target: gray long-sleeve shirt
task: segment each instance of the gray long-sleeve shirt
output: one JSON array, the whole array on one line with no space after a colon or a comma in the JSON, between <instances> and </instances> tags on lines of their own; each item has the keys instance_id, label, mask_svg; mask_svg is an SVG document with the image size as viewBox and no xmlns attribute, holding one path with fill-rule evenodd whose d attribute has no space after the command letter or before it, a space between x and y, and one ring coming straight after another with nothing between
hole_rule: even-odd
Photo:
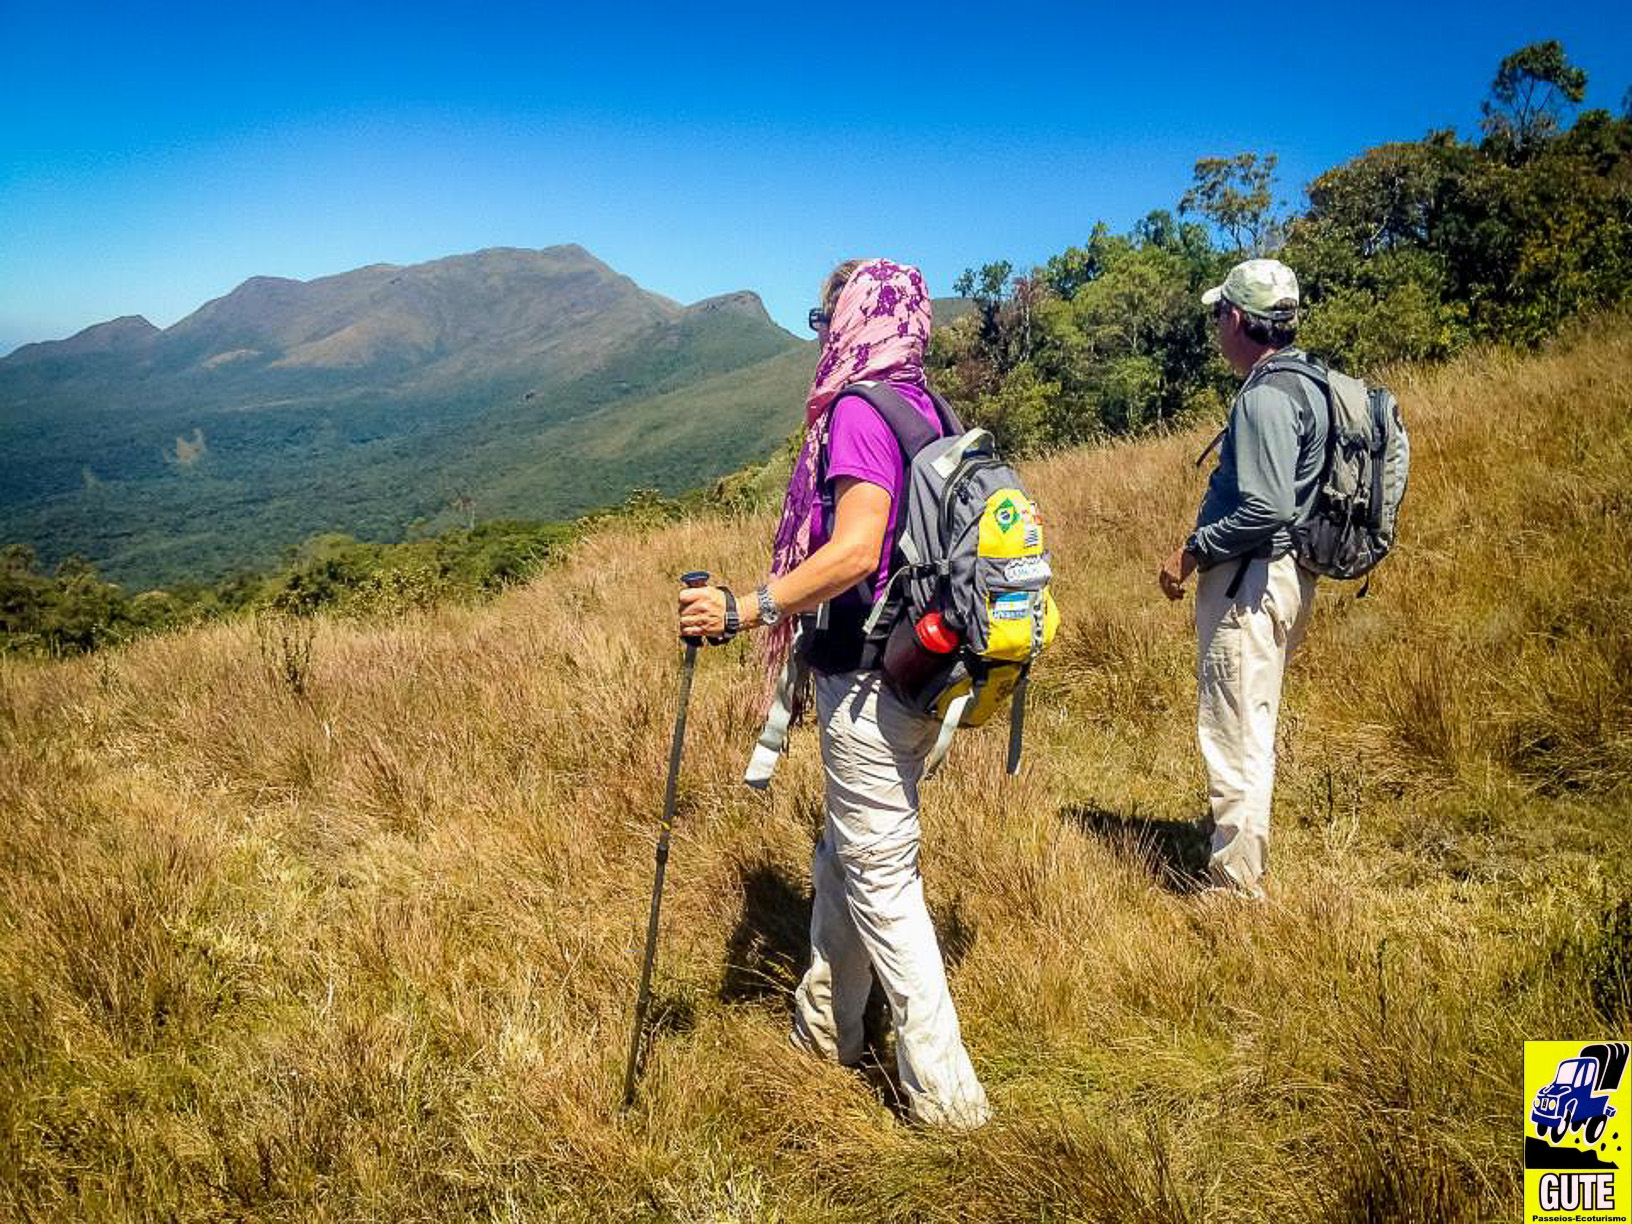
<instances>
[{"instance_id":1,"label":"gray long-sleeve shirt","mask_svg":"<svg viewBox=\"0 0 1632 1224\"><path fill-rule=\"evenodd\" d=\"M1290 527L1308 512L1318 491L1324 464L1328 422L1324 391L1309 378L1291 371L1250 377L1234 403L1212 475L1187 547L1200 558L1203 568L1243 555L1277 557L1291 551ZM1299 350L1285 350L1279 355L1304 358Z\"/></svg>"}]
</instances>

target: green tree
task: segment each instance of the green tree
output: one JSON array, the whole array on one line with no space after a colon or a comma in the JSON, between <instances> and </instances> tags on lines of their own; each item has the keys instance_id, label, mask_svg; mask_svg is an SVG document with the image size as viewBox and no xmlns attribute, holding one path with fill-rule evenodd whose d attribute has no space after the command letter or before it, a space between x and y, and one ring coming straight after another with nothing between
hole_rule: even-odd
<instances>
[{"instance_id":1,"label":"green tree","mask_svg":"<svg viewBox=\"0 0 1632 1224\"><path fill-rule=\"evenodd\" d=\"M1082 287L1092 282L1104 273L1115 253L1127 241L1113 235L1106 224L1102 221L1095 225L1086 244L1080 247L1073 246L1049 259L1040 274L1042 280L1055 295L1066 301L1073 299Z\"/></svg>"},{"instance_id":2,"label":"green tree","mask_svg":"<svg viewBox=\"0 0 1632 1224\"><path fill-rule=\"evenodd\" d=\"M295 551L288 564L267 587L264 602L277 612L298 615L309 615L322 608L335 606L343 602L349 593L359 589L381 567L381 545L355 539L342 533L326 533L308 539Z\"/></svg>"},{"instance_id":3,"label":"green tree","mask_svg":"<svg viewBox=\"0 0 1632 1224\"><path fill-rule=\"evenodd\" d=\"M970 266L954 281L954 291L960 297L972 299L986 307L993 307L1003 299L1013 270L1012 264L1008 261L998 261L982 265L978 271Z\"/></svg>"},{"instance_id":4,"label":"green tree","mask_svg":"<svg viewBox=\"0 0 1632 1224\"><path fill-rule=\"evenodd\" d=\"M19 648L35 642L40 626L42 613L49 600L49 581L39 572L37 557L33 549L24 544L9 544L0 550L0 648Z\"/></svg>"},{"instance_id":5,"label":"green tree","mask_svg":"<svg viewBox=\"0 0 1632 1224\"><path fill-rule=\"evenodd\" d=\"M995 304L1001 300L1009 286L1009 279L1016 267L1006 259L997 259L996 263L982 263L978 272L971 268L964 269L955 286L963 297L971 297L982 304Z\"/></svg>"},{"instance_id":6,"label":"green tree","mask_svg":"<svg viewBox=\"0 0 1632 1224\"><path fill-rule=\"evenodd\" d=\"M1078 421L1068 423L1073 441L1091 421L1093 430L1124 434L1166 420L1184 411L1195 389L1215 381L1219 374L1198 295L1219 277L1231 257L1214 249L1199 226L1174 224L1167 213L1152 213L1135 226L1131 234L1101 243L1102 273L1081 289L1069 305L1070 338L1054 346L1063 364L1047 372L1079 397Z\"/></svg>"},{"instance_id":7,"label":"green tree","mask_svg":"<svg viewBox=\"0 0 1632 1224\"><path fill-rule=\"evenodd\" d=\"M1525 153L1558 134L1569 111L1583 102L1587 84L1586 72L1570 63L1560 42L1553 39L1527 45L1503 58L1482 108L1482 128L1495 147Z\"/></svg>"},{"instance_id":8,"label":"green tree","mask_svg":"<svg viewBox=\"0 0 1632 1224\"><path fill-rule=\"evenodd\" d=\"M979 270L967 267L954 283L954 290L960 297L969 298L986 305L992 305L1002 300L1014 267L1009 261L997 261L980 266Z\"/></svg>"},{"instance_id":9,"label":"green tree","mask_svg":"<svg viewBox=\"0 0 1632 1224\"><path fill-rule=\"evenodd\" d=\"M1239 254L1263 255L1275 245L1278 229L1273 210L1273 189L1277 155L1247 152L1230 157L1203 158L1194 164L1193 184L1179 202L1179 215L1199 214L1216 229L1228 249Z\"/></svg>"},{"instance_id":10,"label":"green tree","mask_svg":"<svg viewBox=\"0 0 1632 1224\"><path fill-rule=\"evenodd\" d=\"M86 652L127 637L131 628L128 600L119 586L101 581L91 563L79 557L69 557L60 562L54 572L51 602L42 611L40 633L46 647L53 655Z\"/></svg>"},{"instance_id":11,"label":"green tree","mask_svg":"<svg viewBox=\"0 0 1632 1224\"><path fill-rule=\"evenodd\" d=\"M1047 422L1051 407L1059 398L1059 384L1043 381L1029 363L1021 363L1008 371L997 388L977 400L968 423L991 430L1005 454L1017 456L1035 453L1047 447L1051 440Z\"/></svg>"},{"instance_id":12,"label":"green tree","mask_svg":"<svg viewBox=\"0 0 1632 1224\"><path fill-rule=\"evenodd\" d=\"M979 269L966 268L953 287L959 294L976 302L977 311L951 327L937 329L933 340L931 365L943 374L943 382L955 386L967 406L981 395L993 393L1005 372L1029 352L1031 303L1036 289L1030 280L1013 278L1013 263L1003 260L983 264Z\"/></svg>"},{"instance_id":13,"label":"green tree","mask_svg":"<svg viewBox=\"0 0 1632 1224\"><path fill-rule=\"evenodd\" d=\"M1480 153L1450 132L1437 132L1420 142L1383 145L1323 174L1308 187L1308 209L1289 224L1281 257L1298 272L1306 314L1302 337L1305 346L1356 371L1368 370L1393 359L1443 357L1467 340L1465 299L1458 297L1457 273L1475 263L1491 263L1489 253L1473 254L1489 234L1461 224L1478 190Z\"/></svg>"}]
</instances>

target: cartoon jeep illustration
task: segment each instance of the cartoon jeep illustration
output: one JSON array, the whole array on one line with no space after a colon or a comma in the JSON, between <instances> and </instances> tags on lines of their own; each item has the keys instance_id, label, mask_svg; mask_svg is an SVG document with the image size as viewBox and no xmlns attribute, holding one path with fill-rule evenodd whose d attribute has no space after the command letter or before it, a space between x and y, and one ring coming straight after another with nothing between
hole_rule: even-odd
<instances>
[{"instance_id":1,"label":"cartoon jeep illustration","mask_svg":"<svg viewBox=\"0 0 1632 1224\"><path fill-rule=\"evenodd\" d=\"M1575 1129L1584 1127L1584 1139L1590 1146L1598 1141L1615 1110L1598 1091L1614 1089L1615 1085L1602 1083L1600 1079L1601 1061L1584 1050L1581 1056L1564 1060L1559 1064L1554 1080L1536 1093L1529 1119L1536 1124L1538 1135L1556 1142ZM1620 1067L1616 1066L1614 1079L1618 1085ZM1624 1066L1625 1056L1622 1052L1619 1062Z\"/></svg>"}]
</instances>

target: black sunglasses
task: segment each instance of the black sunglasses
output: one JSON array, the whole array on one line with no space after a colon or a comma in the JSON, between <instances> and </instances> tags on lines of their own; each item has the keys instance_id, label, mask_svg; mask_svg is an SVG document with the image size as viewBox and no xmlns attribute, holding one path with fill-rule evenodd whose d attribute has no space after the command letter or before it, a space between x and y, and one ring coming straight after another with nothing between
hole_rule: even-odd
<instances>
[{"instance_id":1,"label":"black sunglasses","mask_svg":"<svg viewBox=\"0 0 1632 1224\"><path fill-rule=\"evenodd\" d=\"M810 309L807 318L808 327L813 331L818 331L831 322L831 314L818 307Z\"/></svg>"}]
</instances>

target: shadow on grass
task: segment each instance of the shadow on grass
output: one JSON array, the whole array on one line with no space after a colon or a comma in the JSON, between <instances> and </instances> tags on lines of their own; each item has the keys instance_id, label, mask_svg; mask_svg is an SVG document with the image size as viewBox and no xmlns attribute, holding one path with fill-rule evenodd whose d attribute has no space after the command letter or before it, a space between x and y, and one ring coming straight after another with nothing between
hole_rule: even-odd
<instances>
[{"instance_id":1,"label":"shadow on grass","mask_svg":"<svg viewBox=\"0 0 1632 1224\"><path fill-rule=\"evenodd\" d=\"M744 905L727 945L725 970L719 993L721 1001L729 1003L791 1003L792 992L808 966L812 900L806 880L792 878L776 863L764 861L739 865L738 874Z\"/></svg>"},{"instance_id":2,"label":"shadow on grass","mask_svg":"<svg viewBox=\"0 0 1632 1224\"><path fill-rule=\"evenodd\" d=\"M688 1034L694 1031L697 1024L697 1002L691 994L679 989L665 989L660 986L654 986L650 1003L648 1029L650 1033Z\"/></svg>"},{"instance_id":3,"label":"shadow on grass","mask_svg":"<svg viewBox=\"0 0 1632 1224\"><path fill-rule=\"evenodd\" d=\"M1210 853L1210 821L1185 821L1142 815L1136 806L1126 814L1092 804L1077 804L1060 810L1060 820L1099 840L1120 855L1140 863L1160 887L1181 895L1198 891L1208 883L1205 872Z\"/></svg>"}]
</instances>

